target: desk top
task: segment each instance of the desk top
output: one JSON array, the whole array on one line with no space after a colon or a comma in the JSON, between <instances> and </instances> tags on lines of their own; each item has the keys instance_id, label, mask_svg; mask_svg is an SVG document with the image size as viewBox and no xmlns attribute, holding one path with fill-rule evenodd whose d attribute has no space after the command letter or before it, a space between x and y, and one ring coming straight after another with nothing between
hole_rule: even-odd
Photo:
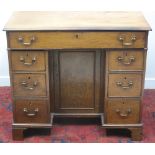
<instances>
[{"instance_id":1,"label":"desk top","mask_svg":"<svg viewBox=\"0 0 155 155\"><path fill-rule=\"evenodd\" d=\"M149 25L143 16L142 13L138 12L85 12L80 12L76 11L72 12L67 11L63 12L59 12L35 11L24 11L20 12L14 12L14 13L4 28L5 31L15 31L19 30L24 31L55 31L60 30L64 31L71 30L120 30L134 30L138 31L145 30L151 30L150 26Z\"/></svg>"}]
</instances>

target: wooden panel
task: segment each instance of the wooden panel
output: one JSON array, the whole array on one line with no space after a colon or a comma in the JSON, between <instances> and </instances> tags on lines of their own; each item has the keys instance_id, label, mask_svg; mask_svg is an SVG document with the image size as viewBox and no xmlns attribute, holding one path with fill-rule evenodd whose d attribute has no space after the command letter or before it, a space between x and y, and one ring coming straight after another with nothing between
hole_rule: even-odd
<instances>
[{"instance_id":1,"label":"wooden panel","mask_svg":"<svg viewBox=\"0 0 155 155\"><path fill-rule=\"evenodd\" d=\"M145 45L146 36L145 32L116 32L78 32L74 31L76 32L10 32L8 33L9 47L15 49L19 48L20 49L42 49L57 48L55 49L64 48L143 48L147 45ZM123 36L124 40L125 41L120 41L119 38ZM136 39L134 42L132 39L133 35L134 37L135 35ZM123 43L124 44L126 45L124 47Z\"/></svg>"},{"instance_id":2,"label":"wooden panel","mask_svg":"<svg viewBox=\"0 0 155 155\"><path fill-rule=\"evenodd\" d=\"M109 80L108 84L109 82L108 89L108 96L111 97L139 97L141 96L142 82L142 74L122 73L120 74L109 74L109 79L107 80Z\"/></svg>"},{"instance_id":3,"label":"wooden panel","mask_svg":"<svg viewBox=\"0 0 155 155\"><path fill-rule=\"evenodd\" d=\"M43 100L17 100L15 101L14 112L14 122L17 123L50 123L50 115L49 110L47 105L47 101Z\"/></svg>"},{"instance_id":4,"label":"wooden panel","mask_svg":"<svg viewBox=\"0 0 155 155\"><path fill-rule=\"evenodd\" d=\"M61 52L60 55L59 59L60 63L60 68L61 90L60 95L61 93L61 108L94 108L94 79L94 64L95 56L93 52L86 53L78 52L74 53L68 52Z\"/></svg>"},{"instance_id":5,"label":"wooden panel","mask_svg":"<svg viewBox=\"0 0 155 155\"><path fill-rule=\"evenodd\" d=\"M59 112L94 112L99 111L99 102L100 80L100 52L98 52L98 56L96 56L96 51L59 51L58 55L56 56L55 57L55 66L59 67L55 69L55 91L56 91L55 95L56 102L55 100L56 111ZM96 59L98 60L96 63Z\"/></svg>"},{"instance_id":6,"label":"wooden panel","mask_svg":"<svg viewBox=\"0 0 155 155\"><path fill-rule=\"evenodd\" d=\"M38 96L39 97L43 96L47 96L46 81L46 75L44 74L13 74L13 93L15 96L30 97L34 97Z\"/></svg>"},{"instance_id":7,"label":"wooden panel","mask_svg":"<svg viewBox=\"0 0 155 155\"><path fill-rule=\"evenodd\" d=\"M122 51L113 51L107 52L108 54L108 61L109 71L114 71L118 70L122 71L125 70L142 70L140 71L144 70L144 51L124 50Z\"/></svg>"},{"instance_id":8,"label":"wooden panel","mask_svg":"<svg viewBox=\"0 0 155 155\"><path fill-rule=\"evenodd\" d=\"M127 124L140 123L140 118L139 120L140 114L140 102L139 100L127 99L117 99L113 100L109 100L107 103L106 108L106 123L119 124Z\"/></svg>"},{"instance_id":9,"label":"wooden panel","mask_svg":"<svg viewBox=\"0 0 155 155\"><path fill-rule=\"evenodd\" d=\"M12 16L8 23L5 26L4 30L36 30L34 31L41 30L149 30L151 29L149 25L144 18L141 12L121 12L119 11L107 12L98 11L100 12L90 11L84 11L80 12L76 11L68 12L67 11L63 12L57 11L58 12L42 11L44 12L38 11L27 11L25 12L15 12Z\"/></svg>"},{"instance_id":10,"label":"wooden panel","mask_svg":"<svg viewBox=\"0 0 155 155\"><path fill-rule=\"evenodd\" d=\"M15 71L45 71L46 67L45 62L45 52L37 51L10 51L11 55L11 60L12 70Z\"/></svg>"}]
</instances>

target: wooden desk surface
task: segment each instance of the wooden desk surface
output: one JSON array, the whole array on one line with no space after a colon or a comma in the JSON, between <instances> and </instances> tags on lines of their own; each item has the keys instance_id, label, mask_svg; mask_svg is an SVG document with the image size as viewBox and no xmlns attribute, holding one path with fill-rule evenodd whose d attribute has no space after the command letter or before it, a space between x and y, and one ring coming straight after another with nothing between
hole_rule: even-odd
<instances>
[{"instance_id":1,"label":"wooden desk surface","mask_svg":"<svg viewBox=\"0 0 155 155\"><path fill-rule=\"evenodd\" d=\"M28 31L32 30L36 31L61 30L111 30L151 30L150 26L149 25L143 16L142 13L138 12L85 12L48 12L44 11L40 12L36 11L25 11L23 12L15 12L7 23L4 28L5 31L14 31L18 30Z\"/></svg>"}]
</instances>

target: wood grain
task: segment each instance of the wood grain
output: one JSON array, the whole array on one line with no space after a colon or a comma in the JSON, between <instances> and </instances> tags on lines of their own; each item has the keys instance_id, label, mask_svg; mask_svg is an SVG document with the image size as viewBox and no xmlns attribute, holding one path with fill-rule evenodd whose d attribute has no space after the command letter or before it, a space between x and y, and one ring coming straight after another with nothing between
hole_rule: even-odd
<instances>
[{"instance_id":1,"label":"wood grain","mask_svg":"<svg viewBox=\"0 0 155 155\"><path fill-rule=\"evenodd\" d=\"M146 53L142 50L129 50L131 51L127 50L115 50L113 51L109 51L108 53L109 65L108 63L109 69L109 71L143 71L144 69L144 53ZM122 58L122 60L120 61L117 59ZM132 58L134 59L132 62Z\"/></svg>"},{"instance_id":2,"label":"wood grain","mask_svg":"<svg viewBox=\"0 0 155 155\"><path fill-rule=\"evenodd\" d=\"M113 99L115 100L109 99L106 108L105 112L106 110L106 118L105 122L109 124L128 124L139 123L140 119L139 120L140 104L139 100L127 99ZM130 108L131 112L129 114L128 111ZM117 113L117 110L120 110L120 113ZM120 114L124 115L128 115L126 116L120 116Z\"/></svg>"},{"instance_id":3,"label":"wood grain","mask_svg":"<svg viewBox=\"0 0 155 155\"><path fill-rule=\"evenodd\" d=\"M8 47L12 49L46 49L53 48L51 49L68 48L145 48L145 41L146 33L144 32L126 32L128 31L112 32L107 31L105 32L79 32L73 31L75 32L9 32L8 35L9 42ZM131 36L134 35L136 36L136 41L134 42L129 46L123 46L121 41L119 39L120 35L121 36L124 35L125 37L125 43L131 43ZM26 46L19 42L18 39L20 37L24 38L24 42L26 43L30 43L30 39L35 36L35 39L31 44Z\"/></svg>"},{"instance_id":4,"label":"wood grain","mask_svg":"<svg viewBox=\"0 0 155 155\"><path fill-rule=\"evenodd\" d=\"M97 12L93 11L89 12L80 12L76 11L72 12L67 11L61 12L36 11L25 11L21 12L15 12L12 16L7 24L5 25L4 30L7 31L16 31L25 30L23 31L31 30L35 31L46 30L151 30L150 26L149 25L144 18L141 12L116 12L118 11L112 12Z\"/></svg>"},{"instance_id":5,"label":"wood grain","mask_svg":"<svg viewBox=\"0 0 155 155\"><path fill-rule=\"evenodd\" d=\"M100 52L91 50L84 51L72 50L65 51L63 50L64 51L59 51L59 53L55 53L54 59L55 63L54 75L55 87L55 111L60 113L67 112L81 113L88 112L92 113L99 112L100 103L99 102L100 94L99 96L100 88Z\"/></svg>"},{"instance_id":6,"label":"wood grain","mask_svg":"<svg viewBox=\"0 0 155 155\"><path fill-rule=\"evenodd\" d=\"M17 100L15 101L14 116L15 119L13 120L17 123L50 123L50 117L49 110L47 105L47 101L45 100ZM30 116L32 117L27 116L25 112L24 114L24 108L28 108L27 109L29 113L33 113L36 107L37 109L38 107L38 111L35 116Z\"/></svg>"},{"instance_id":7,"label":"wood grain","mask_svg":"<svg viewBox=\"0 0 155 155\"><path fill-rule=\"evenodd\" d=\"M38 74L22 73L24 74L13 74L13 87L14 91L13 92L14 96L31 97L46 97L47 95L46 79L46 75L44 74L40 74L36 73ZM24 80L27 84L27 86L22 85L22 83ZM35 87L34 84L36 81L37 85ZM32 87L33 87L33 89L28 89Z\"/></svg>"},{"instance_id":8,"label":"wood grain","mask_svg":"<svg viewBox=\"0 0 155 155\"><path fill-rule=\"evenodd\" d=\"M109 74L108 91L108 96L111 97L139 97L141 96L142 80L142 76L141 74L133 73L134 74L128 73L121 73L119 74ZM129 84L127 83L132 80L133 84L131 87L124 89L123 86L128 87ZM122 86L118 86L117 83L118 82L122 82Z\"/></svg>"},{"instance_id":9,"label":"wood grain","mask_svg":"<svg viewBox=\"0 0 155 155\"><path fill-rule=\"evenodd\" d=\"M46 69L45 56L45 52L39 51L34 51L30 50L32 51L11 51L11 60L12 70L15 71L29 71L29 72L33 71L37 72L38 71L45 71ZM23 61L19 60L22 58L25 60ZM33 64L33 60L35 57L35 61ZM28 65L31 64L33 65ZM27 64L24 64L25 63Z\"/></svg>"}]
</instances>

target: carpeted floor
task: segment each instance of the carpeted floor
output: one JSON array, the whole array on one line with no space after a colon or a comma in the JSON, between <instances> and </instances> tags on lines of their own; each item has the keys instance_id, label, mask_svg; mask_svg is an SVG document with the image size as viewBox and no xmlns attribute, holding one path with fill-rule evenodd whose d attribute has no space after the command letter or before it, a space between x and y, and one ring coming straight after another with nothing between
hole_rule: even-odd
<instances>
[{"instance_id":1,"label":"carpeted floor","mask_svg":"<svg viewBox=\"0 0 155 155\"><path fill-rule=\"evenodd\" d=\"M24 142L29 143L27 142L36 143L54 143L52 142L61 143L59 142L65 143L69 143L73 142L80 143L119 143L123 142L128 143L132 143L131 138L130 140L129 132L126 130L118 130L114 129L112 130L108 130L108 135L107 137L105 129L101 128L100 125L100 120L98 119L82 119L82 120L77 118L75 119L71 118L61 119L55 119L53 128L51 130L51 134L49 134L50 131L46 129L35 129L26 130L25 135L26 138L22 141L13 141L11 132L12 130L11 124L12 120L12 105L10 87L0 87L0 142L4 143L13 142ZM145 90L144 94L143 105L143 121L144 125L143 132L143 140L140 142L145 142L149 143L151 142L155 142L155 90Z\"/></svg>"}]
</instances>

